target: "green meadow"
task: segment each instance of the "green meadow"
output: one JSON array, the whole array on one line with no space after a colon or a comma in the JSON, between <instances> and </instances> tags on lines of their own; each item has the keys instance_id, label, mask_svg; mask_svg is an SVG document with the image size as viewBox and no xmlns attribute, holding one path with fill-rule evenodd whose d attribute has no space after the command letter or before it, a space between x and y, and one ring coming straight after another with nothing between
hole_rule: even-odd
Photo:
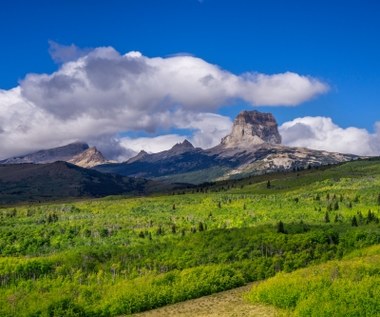
<instances>
[{"instance_id":1,"label":"green meadow","mask_svg":"<svg viewBox=\"0 0 380 317\"><path fill-rule=\"evenodd\" d=\"M0 316L115 316L135 313L242 286L255 281L264 281L253 288L248 296L249 302L275 306L278 312L298 316L376 316L380 310L379 276L380 212L380 160L362 160L331 167L248 177L244 179L205 184L184 191L134 198L117 196L80 201L8 206L0 208Z\"/></svg>"}]
</instances>

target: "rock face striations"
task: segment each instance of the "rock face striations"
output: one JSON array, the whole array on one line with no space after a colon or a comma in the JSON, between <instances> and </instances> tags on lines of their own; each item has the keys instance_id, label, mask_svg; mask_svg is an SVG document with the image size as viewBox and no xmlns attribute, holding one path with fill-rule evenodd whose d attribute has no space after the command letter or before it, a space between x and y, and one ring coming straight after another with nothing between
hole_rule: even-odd
<instances>
[{"instance_id":1,"label":"rock face striations","mask_svg":"<svg viewBox=\"0 0 380 317\"><path fill-rule=\"evenodd\" d=\"M265 143L274 144L281 144L281 137L278 131L278 126L274 116L270 113L263 113L256 111L243 111L235 118L232 130L232 132L221 140L221 145L227 148L238 147L249 147Z\"/></svg>"}]
</instances>

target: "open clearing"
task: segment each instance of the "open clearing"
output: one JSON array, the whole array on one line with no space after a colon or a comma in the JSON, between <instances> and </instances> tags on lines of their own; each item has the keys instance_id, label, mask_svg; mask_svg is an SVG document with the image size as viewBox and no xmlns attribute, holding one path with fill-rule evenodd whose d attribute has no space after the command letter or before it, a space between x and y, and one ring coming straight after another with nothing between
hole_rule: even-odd
<instances>
[{"instance_id":1,"label":"open clearing","mask_svg":"<svg viewBox=\"0 0 380 317\"><path fill-rule=\"evenodd\" d=\"M157 309L133 315L136 317L166 317L171 316L188 317L192 316L203 317L240 317L238 316L272 317L277 316L275 309L267 306L255 305L250 304L243 299L243 294L249 291L252 285L250 284L242 287L199 298L167 306Z\"/></svg>"}]
</instances>

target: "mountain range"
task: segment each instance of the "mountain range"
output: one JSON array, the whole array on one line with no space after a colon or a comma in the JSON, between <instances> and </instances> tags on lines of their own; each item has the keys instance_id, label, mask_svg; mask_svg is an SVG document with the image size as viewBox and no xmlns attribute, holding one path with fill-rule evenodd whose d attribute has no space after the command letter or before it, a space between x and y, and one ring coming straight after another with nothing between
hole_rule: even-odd
<instances>
[{"instance_id":1,"label":"mountain range","mask_svg":"<svg viewBox=\"0 0 380 317\"><path fill-rule=\"evenodd\" d=\"M123 163L114 163L98 165L93 168L98 171L136 177L186 182L196 184L208 181L220 180L277 171L294 170L324 165L335 164L356 159L356 155L336 153L300 148L290 147L282 145L277 123L272 114L255 111L243 111L235 118L231 133L222 139L219 145L209 149L196 148L187 140L175 145L169 150L152 154L142 151L136 156Z\"/></svg>"},{"instance_id":2,"label":"mountain range","mask_svg":"<svg viewBox=\"0 0 380 317\"><path fill-rule=\"evenodd\" d=\"M107 160L99 150L84 143L75 143L53 149L41 150L27 155L9 158L0 162L0 164L15 164L26 163L43 164L64 161L86 168L91 168L99 172L139 178L163 180L167 182L176 182L198 184L203 182L220 180L277 171L294 170L324 165L334 164L357 159L356 155L314 150L303 148L289 147L281 144L281 138L276 120L271 113L263 113L256 111L243 111L234 120L231 133L223 138L218 146L208 149L195 148L187 139L168 150L157 153L149 153L142 151L125 162L119 163L113 163Z\"/></svg>"}]
</instances>

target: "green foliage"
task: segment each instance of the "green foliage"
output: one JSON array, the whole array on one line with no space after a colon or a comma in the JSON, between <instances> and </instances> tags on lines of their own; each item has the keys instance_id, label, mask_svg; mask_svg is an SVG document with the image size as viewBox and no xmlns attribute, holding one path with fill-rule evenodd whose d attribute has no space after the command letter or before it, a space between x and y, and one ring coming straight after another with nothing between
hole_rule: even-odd
<instances>
[{"instance_id":1,"label":"green foliage","mask_svg":"<svg viewBox=\"0 0 380 317\"><path fill-rule=\"evenodd\" d=\"M72 302L73 301L69 298L65 298L58 301L51 303L47 308L47 315L50 317L86 317L87 315L83 308L79 306Z\"/></svg>"},{"instance_id":2,"label":"green foliage","mask_svg":"<svg viewBox=\"0 0 380 317\"><path fill-rule=\"evenodd\" d=\"M254 287L248 296L250 301L273 305L280 308L289 310L292 316L329 316L333 317L346 316L358 317L363 316L378 316L380 309L380 279L379 275L380 269L380 246L375 249L371 249L372 254L376 249L376 254L335 261L286 274L282 273Z\"/></svg>"},{"instance_id":3,"label":"green foliage","mask_svg":"<svg viewBox=\"0 0 380 317\"><path fill-rule=\"evenodd\" d=\"M283 272L289 272L311 265L341 258L353 250L380 243L378 192L380 184L380 168L378 162L363 162L359 161L324 170L306 170L301 172L251 177L247 179L213 184L205 184L185 194L130 198L117 197L68 203L38 204L4 208L0 208L0 316L112 316L140 311L212 293L270 277ZM293 307L298 301L296 290L289 288L289 298L284 300L285 306ZM370 275L363 289L372 284ZM355 217L357 226L351 225ZM332 209L326 214L328 204ZM267 191L268 180L271 185Z\"/></svg>"}]
</instances>

